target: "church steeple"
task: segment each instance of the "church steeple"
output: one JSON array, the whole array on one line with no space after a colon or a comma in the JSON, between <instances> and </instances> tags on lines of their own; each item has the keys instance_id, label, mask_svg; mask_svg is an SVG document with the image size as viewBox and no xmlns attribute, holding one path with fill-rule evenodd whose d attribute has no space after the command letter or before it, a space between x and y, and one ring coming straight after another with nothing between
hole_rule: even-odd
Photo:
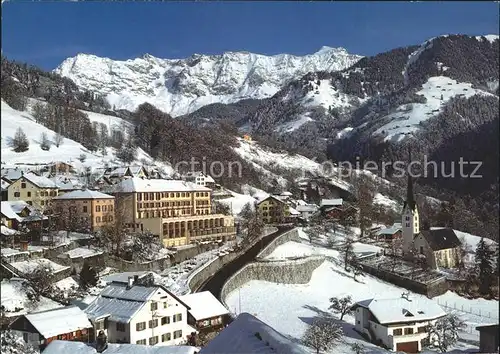
<instances>
[{"instance_id":1,"label":"church steeple","mask_svg":"<svg viewBox=\"0 0 500 354\"><path fill-rule=\"evenodd\" d=\"M411 172L408 167L407 176L408 176L407 187L407 192L406 199L404 204L404 208L408 207L411 211L415 210L416 206L413 189L413 181L411 176ZM411 150L409 147L409 163L411 163L412 162L411 157Z\"/></svg>"}]
</instances>

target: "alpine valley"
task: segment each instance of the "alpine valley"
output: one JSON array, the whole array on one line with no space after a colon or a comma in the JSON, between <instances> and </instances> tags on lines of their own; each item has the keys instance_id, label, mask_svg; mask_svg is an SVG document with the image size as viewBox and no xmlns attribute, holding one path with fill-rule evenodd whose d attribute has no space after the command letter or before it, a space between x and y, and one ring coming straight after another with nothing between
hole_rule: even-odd
<instances>
[{"instance_id":1,"label":"alpine valley","mask_svg":"<svg viewBox=\"0 0 500 354\"><path fill-rule=\"evenodd\" d=\"M498 239L498 134L499 108L499 36L442 35L411 46L398 48L368 58L349 53L343 48L323 47L315 53L303 56L283 54L271 56L242 52L229 52L212 56L195 54L185 59L160 59L147 54L139 58L122 61L82 53L67 59L51 72L2 57L2 155L6 138L4 111L8 113L13 124L24 116L53 131L62 131L62 135L96 154L102 146L117 149L127 142L127 135L103 143L93 122L121 121L140 149L142 157L170 166L193 157L209 161L240 161L244 167L244 176L240 178L221 177L217 182L240 193L247 184L268 191L279 186L290 188L301 170L317 174L321 161L367 161L384 162L407 161L410 147L413 160L431 160L450 164L457 160L481 161L481 179L421 177L417 182L417 193L446 202L437 204L435 217L451 214L454 228ZM371 171L376 184L395 200L402 201L404 180L393 177L390 168ZM74 121L88 128L81 130L69 129ZM243 134L252 136L252 145L240 138ZM13 163L16 157L11 161L2 156L2 162ZM471 173L475 166L468 166L466 172ZM389 188L380 177L383 172ZM36 119L53 115L54 119Z\"/></svg>"}]
</instances>

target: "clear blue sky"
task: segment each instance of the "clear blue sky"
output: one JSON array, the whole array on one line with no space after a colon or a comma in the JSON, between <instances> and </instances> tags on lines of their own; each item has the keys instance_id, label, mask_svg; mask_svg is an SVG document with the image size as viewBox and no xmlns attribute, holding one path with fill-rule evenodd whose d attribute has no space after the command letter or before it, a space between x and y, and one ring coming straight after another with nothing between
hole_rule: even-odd
<instances>
[{"instance_id":1,"label":"clear blue sky","mask_svg":"<svg viewBox=\"0 0 500 354\"><path fill-rule=\"evenodd\" d=\"M184 58L194 53L211 54L243 50L265 54L289 53L299 55L316 52L323 45L346 48L350 52L363 55L372 55L395 47L421 43L430 37L449 33L472 34L499 34L499 4L491 2L412 2L344 2L340 3L326 2L146 2L18 2L11 0L2 5L2 51L7 57L37 65L45 69L53 69L65 58L83 52L118 59L128 59L148 53L161 58Z\"/></svg>"}]
</instances>

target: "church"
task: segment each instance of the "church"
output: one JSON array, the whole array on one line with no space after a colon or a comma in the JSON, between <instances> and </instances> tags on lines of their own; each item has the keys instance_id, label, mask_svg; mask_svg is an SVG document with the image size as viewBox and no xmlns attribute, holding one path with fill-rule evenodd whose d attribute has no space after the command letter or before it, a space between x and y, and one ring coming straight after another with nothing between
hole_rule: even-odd
<instances>
[{"instance_id":1,"label":"church","mask_svg":"<svg viewBox=\"0 0 500 354\"><path fill-rule=\"evenodd\" d=\"M422 229L419 218L418 206L414 197L412 176L408 175L407 194L402 213L402 243L403 257L407 259L411 259L420 255L425 256L426 261L428 266L433 269L440 268L453 268L459 265L460 259L460 249L461 243L453 229L449 228L444 228Z\"/></svg>"}]
</instances>

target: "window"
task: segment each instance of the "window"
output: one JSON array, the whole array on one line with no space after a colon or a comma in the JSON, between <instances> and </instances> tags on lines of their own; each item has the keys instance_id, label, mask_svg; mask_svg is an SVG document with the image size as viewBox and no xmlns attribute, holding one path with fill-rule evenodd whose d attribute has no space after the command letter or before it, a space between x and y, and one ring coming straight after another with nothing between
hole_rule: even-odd
<instances>
[{"instance_id":1,"label":"window","mask_svg":"<svg viewBox=\"0 0 500 354\"><path fill-rule=\"evenodd\" d=\"M413 328L405 328L404 330L404 334L406 335L413 334L414 330L413 332Z\"/></svg>"},{"instance_id":2,"label":"window","mask_svg":"<svg viewBox=\"0 0 500 354\"><path fill-rule=\"evenodd\" d=\"M141 331L146 329L146 322L139 322L141 323L137 323L136 326L136 331Z\"/></svg>"},{"instance_id":3,"label":"window","mask_svg":"<svg viewBox=\"0 0 500 354\"><path fill-rule=\"evenodd\" d=\"M164 317L162 317L161 320L161 325L169 324L170 322L170 317L168 316Z\"/></svg>"},{"instance_id":4,"label":"window","mask_svg":"<svg viewBox=\"0 0 500 354\"><path fill-rule=\"evenodd\" d=\"M152 302L151 305L151 311L154 311L158 309L158 303L156 302Z\"/></svg>"},{"instance_id":5,"label":"window","mask_svg":"<svg viewBox=\"0 0 500 354\"><path fill-rule=\"evenodd\" d=\"M121 332L125 332L125 323L117 322L116 323L116 330Z\"/></svg>"},{"instance_id":6,"label":"window","mask_svg":"<svg viewBox=\"0 0 500 354\"><path fill-rule=\"evenodd\" d=\"M83 206L83 212L86 213L87 211L87 206Z\"/></svg>"},{"instance_id":7,"label":"window","mask_svg":"<svg viewBox=\"0 0 500 354\"><path fill-rule=\"evenodd\" d=\"M419 333L423 333L427 332L427 327L425 326L420 326L422 327L418 327L417 332Z\"/></svg>"},{"instance_id":8,"label":"window","mask_svg":"<svg viewBox=\"0 0 500 354\"><path fill-rule=\"evenodd\" d=\"M104 326L104 321L98 321L100 322L96 322L95 325L96 330L100 330L105 329Z\"/></svg>"},{"instance_id":9,"label":"window","mask_svg":"<svg viewBox=\"0 0 500 354\"><path fill-rule=\"evenodd\" d=\"M138 340L137 339L136 344L142 345L146 345L146 339L141 339L143 340Z\"/></svg>"},{"instance_id":10,"label":"window","mask_svg":"<svg viewBox=\"0 0 500 354\"><path fill-rule=\"evenodd\" d=\"M158 319L153 319L155 320L149 320L149 328L156 328L158 325Z\"/></svg>"},{"instance_id":11,"label":"window","mask_svg":"<svg viewBox=\"0 0 500 354\"><path fill-rule=\"evenodd\" d=\"M31 197L31 193L29 190L27 193L28 198L29 197Z\"/></svg>"},{"instance_id":12,"label":"window","mask_svg":"<svg viewBox=\"0 0 500 354\"><path fill-rule=\"evenodd\" d=\"M165 300L165 302L163 302L163 307L164 309L168 308L168 304Z\"/></svg>"},{"instance_id":13,"label":"window","mask_svg":"<svg viewBox=\"0 0 500 354\"><path fill-rule=\"evenodd\" d=\"M162 342L170 341L171 339L171 333L164 333L166 334L162 334Z\"/></svg>"},{"instance_id":14,"label":"window","mask_svg":"<svg viewBox=\"0 0 500 354\"><path fill-rule=\"evenodd\" d=\"M174 331L173 334L174 339L181 338L182 336L182 330L177 330L179 331Z\"/></svg>"},{"instance_id":15,"label":"window","mask_svg":"<svg viewBox=\"0 0 500 354\"><path fill-rule=\"evenodd\" d=\"M182 321L182 314L177 314L173 316L173 322L177 322Z\"/></svg>"},{"instance_id":16,"label":"window","mask_svg":"<svg viewBox=\"0 0 500 354\"><path fill-rule=\"evenodd\" d=\"M98 223L102 220L101 219L98 215L96 218L96 222Z\"/></svg>"},{"instance_id":17,"label":"window","mask_svg":"<svg viewBox=\"0 0 500 354\"><path fill-rule=\"evenodd\" d=\"M410 223L408 221L406 224L405 222L405 227L410 227Z\"/></svg>"},{"instance_id":18,"label":"window","mask_svg":"<svg viewBox=\"0 0 500 354\"><path fill-rule=\"evenodd\" d=\"M20 192L14 192L14 197L20 197Z\"/></svg>"},{"instance_id":19,"label":"window","mask_svg":"<svg viewBox=\"0 0 500 354\"><path fill-rule=\"evenodd\" d=\"M107 206L105 205L102 206L102 211L105 212L107 211Z\"/></svg>"},{"instance_id":20,"label":"window","mask_svg":"<svg viewBox=\"0 0 500 354\"><path fill-rule=\"evenodd\" d=\"M155 337L150 337L149 340L149 345L154 345L158 343L158 336L153 336Z\"/></svg>"},{"instance_id":21,"label":"window","mask_svg":"<svg viewBox=\"0 0 500 354\"><path fill-rule=\"evenodd\" d=\"M400 328L396 329L394 329L393 332L393 336L398 336L402 335L402 329Z\"/></svg>"},{"instance_id":22,"label":"window","mask_svg":"<svg viewBox=\"0 0 500 354\"><path fill-rule=\"evenodd\" d=\"M21 188L25 189L26 187L26 183L24 182L21 183Z\"/></svg>"},{"instance_id":23,"label":"window","mask_svg":"<svg viewBox=\"0 0 500 354\"><path fill-rule=\"evenodd\" d=\"M424 249L423 246L420 246L420 254L423 254L424 253Z\"/></svg>"},{"instance_id":24,"label":"window","mask_svg":"<svg viewBox=\"0 0 500 354\"><path fill-rule=\"evenodd\" d=\"M101 208L100 205L97 205L96 208L96 212L100 212Z\"/></svg>"}]
</instances>

